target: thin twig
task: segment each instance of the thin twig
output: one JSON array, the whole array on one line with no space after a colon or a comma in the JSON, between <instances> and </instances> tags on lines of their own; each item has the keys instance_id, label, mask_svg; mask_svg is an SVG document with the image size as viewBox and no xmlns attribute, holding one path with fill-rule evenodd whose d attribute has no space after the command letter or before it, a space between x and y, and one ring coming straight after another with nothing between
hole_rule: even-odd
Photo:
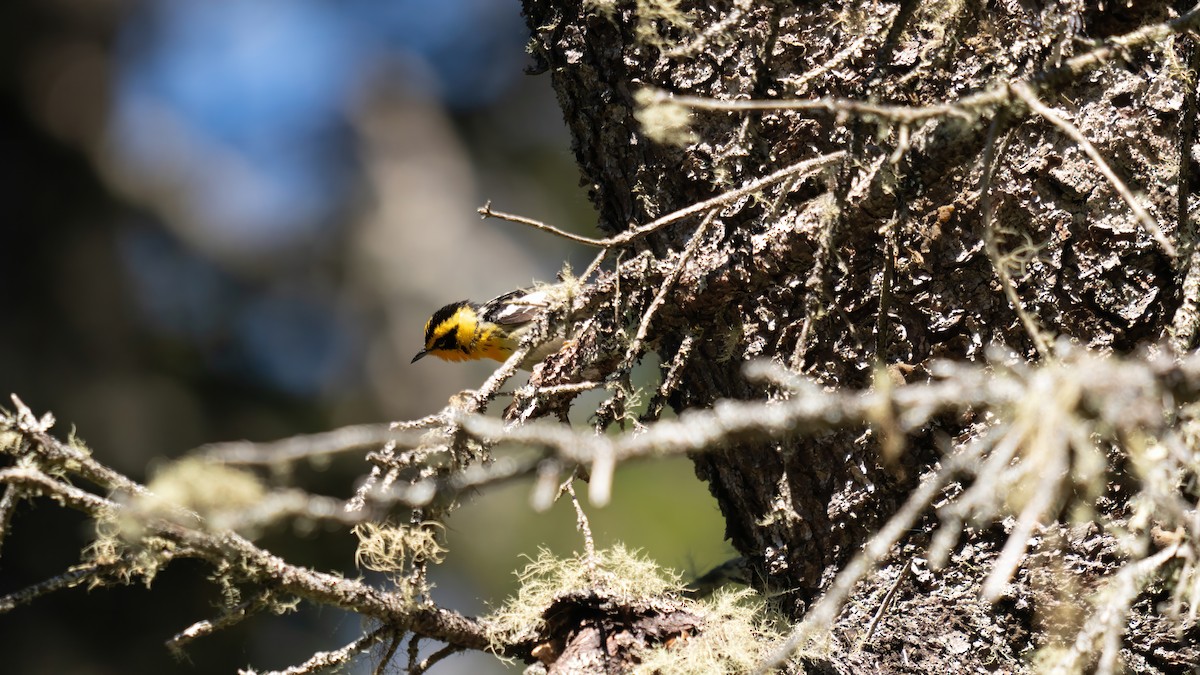
<instances>
[{"instance_id":1,"label":"thin twig","mask_svg":"<svg viewBox=\"0 0 1200 675\"><path fill-rule=\"evenodd\" d=\"M534 395L539 396L550 396L569 393L580 393L601 388L606 386L605 382L587 381L575 383L567 383L555 385L537 386L534 391Z\"/></svg>"},{"instance_id":2,"label":"thin twig","mask_svg":"<svg viewBox=\"0 0 1200 675\"><path fill-rule=\"evenodd\" d=\"M1024 304L1016 290L1007 266L1001 256L994 221L994 208L991 192L992 180L995 170L996 158L1000 153L997 148L1004 145L1005 140L999 138L1000 131L1007 123L1007 114L999 114L992 120L985 145L979 191L980 207L985 250L1000 281L1002 289L1043 361L1047 361L1053 357L1050 345L1036 319L1025 309Z\"/></svg>"},{"instance_id":3,"label":"thin twig","mask_svg":"<svg viewBox=\"0 0 1200 675\"><path fill-rule=\"evenodd\" d=\"M883 249L884 263L883 267L877 308L875 346L875 358L878 363L884 364L888 362L889 315L892 296L895 265L895 260L898 254L897 235L901 213L895 212L893 216L884 226Z\"/></svg>"},{"instance_id":4,"label":"thin twig","mask_svg":"<svg viewBox=\"0 0 1200 675\"><path fill-rule=\"evenodd\" d=\"M965 97L954 103L945 103L926 106L893 105L850 99L828 98L788 100L769 99L765 100L745 99L729 100L683 95L673 95L659 90L651 102L671 103L704 110L737 112L781 110L794 111L812 111L830 114L846 114L878 118L900 123L911 124L925 120L951 116L967 119L977 117L984 108L1003 104L1008 99L1005 91L996 89Z\"/></svg>"},{"instance_id":5,"label":"thin twig","mask_svg":"<svg viewBox=\"0 0 1200 675\"><path fill-rule=\"evenodd\" d=\"M654 396L649 403L645 413L639 418L639 422L645 424L659 419L669 397L679 385L684 367L690 360L696 338L694 334L688 333L683 338Z\"/></svg>"},{"instance_id":6,"label":"thin twig","mask_svg":"<svg viewBox=\"0 0 1200 675\"><path fill-rule=\"evenodd\" d=\"M1195 219L1191 217L1190 200L1195 179L1191 153L1195 142L1197 127L1197 115L1200 110L1200 88L1196 77L1184 78L1185 105L1180 122L1179 147L1179 170L1176 185L1176 199L1177 239L1181 242L1184 253L1194 255L1200 248L1197 244L1197 224ZM1191 73L1200 75L1200 41L1191 40L1187 69Z\"/></svg>"},{"instance_id":7,"label":"thin twig","mask_svg":"<svg viewBox=\"0 0 1200 675\"><path fill-rule=\"evenodd\" d=\"M632 367L634 360L638 358L655 312L664 304L667 295L673 288L675 283L686 267L688 262L702 243L710 225L718 212L715 208L707 214L699 225L673 265L671 272L663 281L649 306L643 314L637 331L626 352L625 356L617 370L626 370Z\"/></svg>"},{"instance_id":8,"label":"thin twig","mask_svg":"<svg viewBox=\"0 0 1200 675\"><path fill-rule=\"evenodd\" d=\"M397 441L389 441L378 451L369 455L367 460L374 462L370 472L357 489L351 499L347 500L345 508L348 512L357 512L363 509L370 493L378 488L379 484L386 478L390 478L395 466L390 460L394 459Z\"/></svg>"},{"instance_id":9,"label":"thin twig","mask_svg":"<svg viewBox=\"0 0 1200 675\"><path fill-rule=\"evenodd\" d=\"M742 15L753 7L753 0L734 0L732 9L726 17L718 21L712 22L702 33L692 40L663 52L663 56L667 58L677 58L694 56L706 48L711 38L724 34L741 19Z\"/></svg>"},{"instance_id":10,"label":"thin twig","mask_svg":"<svg viewBox=\"0 0 1200 675\"><path fill-rule=\"evenodd\" d=\"M994 602L1001 597L1006 586L1024 557L1033 530L1039 525L1042 518L1060 497L1059 485L1067 478L1070 448L1065 444L1059 444L1050 439L1035 438L1028 441L1032 447L1041 447L1046 463L1038 468L1038 474L1032 488L1031 496L1018 517L981 588L981 595L987 602ZM1040 436L1057 435L1070 421L1061 417L1057 419L1043 419L1036 429ZM1046 406L1042 414L1057 416L1060 409L1056 406Z\"/></svg>"},{"instance_id":11,"label":"thin twig","mask_svg":"<svg viewBox=\"0 0 1200 675\"><path fill-rule=\"evenodd\" d=\"M617 235L604 239L593 239L571 235L541 223L539 229L553 230L557 233L585 244L601 247L614 247L623 245L660 229L668 225L759 191L793 176L806 176L845 157L845 151L838 151L793 164L766 176L752 181L738 188L733 189L665 215L641 226L633 227ZM536 227L533 223L538 221L524 222L529 219L515 220ZM499 213L489 209L489 214Z\"/></svg>"},{"instance_id":12,"label":"thin twig","mask_svg":"<svg viewBox=\"0 0 1200 675\"><path fill-rule=\"evenodd\" d=\"M536 478L530 497L531 508L540 513L547 511L553 504L559 495L560 479L563 469L561 463L552 458L540 460L535 466Z\"/></svg>"},{"instance_id":13,"label":"thin twig","mask_svg":"<svg viewBox=\"0 0 1200 675\"><path fill-rule=\"evenodd\" d=\"M596 553L595 543L590 526L589 520L576 494L573 483L577 476L573 475L564 483L563 488L569 496L577 517L577 528L584 540L585 558L585 565L589 575L593 575L598 567L598 557Z\"/></svg>"},{"instance_id":14,"label":"thin twig","mask_svg":"<svg viewBox=\"0 0 1200 675\"><path fill-rule=\"evenodd\" d=\"M591 246L604 247L604 243L599 240L568 232L534 219L499 211L492 209L490 200L476 211L485 219L489 217L525 225L579 243Z\"/></svg>"},{"instance_id":15,"label":"thin twig","mask_svg":"<svg viewBox=\"0 0 1200 675\"><path fill-rule=\"evenodd\" d=\"M973 514L982 510L983 503L995 496L994 480L975 482L953 502L940 508L938 514L940 525L934 534L928 549L927 559L931 568L937 570L943 567L962 532L966 520ZM1024 438L1022 430L1012 431L1012 424L1001 422L990 429L989 433L998 439L977 471L980 476L1000 476L1011 463Z\"/></svg>"},{"instance_id":16,"label":"thin twig","mask_svg":"<svg viewBox=\"0 0 1200 675\"><path fill-rule=\"evenodd\" d=\"M443 641L474 649L482 649L488 645L486 631L479 623L460 614L431 605L405 607L399 599L363 582L290 564L229 530L208 531L204 519L180 507L170 509L166 516L148 523L148 534L165 538L200 558L261 571L261 581L273 584L277 591L347 610ZM0 483L17 484L53 495L65 505L96 517L115 515L130 511L130 507L85 491L33 469L10 468L0 471ZM69 586L94 573L89 568L80 572L70 573L0 600L0 613L41 594ZM40 430L26 428L23 433L37 440L45 454L83 454L63 446ZM152 496L146 488L122 476L116 481L126 493ZM88 471L90 475L104 475L113 471L104 466L101 472L80 462L71 467L78 472Z\"/></svg>"},{"instance_id":17,"label":"thin twig","mask_svg":"<svg viewBox=\"0 0 1200 675\"><path fill-rule=\"evenodd\" d=\"M214 526L237 531L249 531L289 519L307 520L334 523L350 526L356 525L376 515L374 511L366 512L349 507L347 502L337 498L311 494L299 488L270 491L250 507L233 510L219 510L208 515Z\"/></svg>"},{"instance_id":18,"label":"thin twig","mask_svg":"<svg viewBox=\"0 0 1200 675\"><path fill-rule=\"evenodd\" d=\"M609 249L606 248L601 250L578 278L579 283L585 283L600 267L608 255Z\"/></svg>"},{"instance_id":19,"label":"thin twig","mask_svg":"<svg viewBox=\"0 0 1200 675\"><path fill-rule=\"evenodd\" d=\"M400 426L384 424L368 424L349 426L325 432L308 435L301 435L264 443L245 441L223 442L202 446L189 453L201 459L232 465L253 466L279 465L304 460L315 459L369 447L375 447L405 436L407 430L432 426L445 422L441 415L432 415Z\"/></svg>"},{"instance_id":20,"label":"thin twig","mask_svg":"<svg viewBox=\"0 0 1200 675\"><path fill-rule=\"evenodd\" d=\"M667 225L757 192L793 176L807 176L846 157L845 151L838 151L793 164L766 176L755 180L739 188L727 191L712 198L698 202L661 217L647 224L628 230L605 241L608 246L622 245L662 228Z\"/></svg>"},{"instance_id":21,"label":"thin twig","mask_svg":"<svg viewBox=\"0 0 1200 675\"><path fill-rule=\"evenodd\" d=\"M1092 67L1112 61L1121 53L1131 48L1143 45L1160 43L1173 33L1195 32L1200 26L1200 2L1175 20L1144 26L1122 35L1108 38L1104 44L1097 48L1068 60L1062 67L1047 71L1037 79L1042 82L1052 82L1078 75Z\"/></svg>"},{"instance_id":22,"label":"thin twig","mask_svg":"<svg viewBox=\"0 0 1200 675\"><path fill-rule=\"evenodd\" d=\"M877 627L882 618L891 606L897 590L908 576L911 570L912 558L906 560L897 573L896 578L890 586L881 601L866 631L856 644L855 651L861 651L862 647L872 638Z\"/></svg>"},{"instance_id":23,"label":"thin twig","mask_svg":"<svg viewBox=\"0 0 1200 675\"><path fill-rule=\"evenodd\" d=\"M392 629L385 625L372 631L336 650L325 652L317 652L302 664L278 671L267 671L259 675L307 675L344 664L358 654L367 650L377 642L381 640L384 635L390 633Z\"/></svg>"},{"instance_id":24,"label":"thin twig","mask_svg":"<svg viewBox=\"0 0 1200 675\"><path fill-rule=\"evenodd\" d=\"M403 632L394 632L391 636L386 650L373 670L373 675L383 675L388 664L394 657L404 634ZM412 648L415 652L415 646L419 638L416 634L411 635Z\"/></svg>"},{"instance_id":25,"label":"thin twig","mask_svg":"<svg viewBox=\"0 0 1200 675\"><path fill-rule=\"evenodd\" d=\"M409 671L409 675L421 675L429 670L430 668L446 658L462 651L462 648L454 645L446 645L421 661Z\"/></svg>"},{"instance_id":26,"label":"thin twig","mask_svg":"<svg viewBox=\"0 0 1200 675\"><path fill-rule=\"evenodd\" d=\"M71 467L73 472L94 484L110 490L124 492L128 494L143 495L147 493L146 488L117 471L102 464L89 454L69 444L64 443L50 434L49 429L53 422L53 416L48 414L39 419L34 416L30 410L16 395L12 395L12 399L17 408L17 430L21 432L39 448L38 455L59 467Z\"/></svg>"},{"instance_id":27,"label":"thin twig","mask_svg":"<svg viewBox=\"0 0 1200 675\"><path fill-rule=\"evenodd\" d=\"M851 57L862 52L867 40L877 36L873 35L861 34L840 51L821 64L794 78L785 78L784 81L788 83L792 89L798 93L810 81L833 70ZM882 19L886 21L896 14L897 8L892 7Z\"/></svg>"},{"instance_id":28,"label":"thin twig","mask_svg":"<svg viewBox=\"0 0 1200 675\"><path fill-rule=\"evenodd\" d=\"M116 569L118 565L102 565L94 563L85 563L71 568L63 573L44 581L11 593L0 598L0 614L4 614L20 606L28 604L41 597L60 590L74 587L86 581L103 575L107 572Z\"/></svg>"},{"instance_id":29,"label":"thin twig","mask_svg":"<svg viewBox=\"0 0 1200 675\"><path fill-rule=\"evenodd\" d=\"M504 363L495 370L483 384L466 402L460 410L468 412L480 412L484 410L487 404L496 394L508 379L514 375L535 345L524 341L509 357ZM531 335L529 339L537 339L536 335Z\"/></svg>"},{"instance_id":30,"label":"thin twig","mask_svg":"<svg viewBox=\"0 0 1200 675\"><path fill-rule=\"evenodd\" d=\"M1118 177L1096 148L1076 126L1059 115L1052 109L1041 102L1028 84L1023 82L1013 84L1012 90L1031 110L1057 127L1075 142L1085 153L1118 194L1126 203L1137 219L1162 249L1166 255L1172 258L1178 257L1178 253L1174 245L1166 236L1156 221L1145 209L1123 181Z\"/></svg>"},{"instance_id":31,"label":"thin twig","mask_svg":"<svg viewBox=\"0 0 1200 675\"><path fill-rule=\"evenodd\" d=\"M5 487L2 495L0 495L0 553L2 553L3 546L10 528L12 518L15 512L16 507L20 503L21 493L18 487L10 484Z\"/></svg>"},{"instance_id":32,"label":"thin twig","mask_svg":"<svg viewBox=\"0 0 1200 675\"><path fill-rule=\"evenodd\" d=\"M1197 86L1195 77L1185 79L1186 101L1180 125L1176 212L1177 224L1176 237L1187 260L1182 266L1181 283L1178 305L1168 331L1170 343L1178 353L1185 353L1195 345L1197 333L1200 328L1200 246L1197 241L1198 220L1191 213L1191 199L1195 180L1191 155L1196 135L1198 109L1200 105L1200 90ZM1193 39L1190 46L1189 72L1200 73L1200 45Z\"/></svg>"},{"instance_id":33,"label":"thin twig","mask_svg":"<svg viewBox=\"0 0 1200 675\"><path fill-rule=\"evenodd\" d=\"M588 484L588 494L590 502L598 507L606 506L611 498L612 487L616 466L616 460L612 453L606 448L600 448L590 465L589 473L590 477Z\"/></svg>"},{"instance_id":34,"label":"thin twig","mask_svg":"<svg viewBox=\"0 0 1200 675\"><path fill-rule=\"evenodd\" d=\"M38 470L29 468L9 468L0 470L0 484L19 486L52 495L66 505L76 510L96 517L108 514L117 506L114 502L59 480Z\"/></svg>"},{"instance_id":35,"label":"thin twig","mask_svg":"<svg viewBox=\"0 0 1200 675\"><path fill-rule=\"evenodd\" d=\"M218 631L235 625L265 608L271 598L270 594L265 592L257 595L253 598L229 609L218 618L211 620L202 620L195 623L178 633L166 642L167 648L174 653L181 653L184 647L199 638L208 636Z\"/></svg>"},{"instance_id":36,"label":"thin twig","mask_svg":"<svg viewBox=\"0 0 1200 675\"><path fill-rule=\"evenodd\" d=\"M886 65L891 63L893 55L901 37L905 32L921 3L920 0L902 0L895 10L895 16L891 20L891 24L882 44L877 51L874 59L875 65L868 79L867 95L872 95L882 76Z\"/></svg>"},{"instance_id":37,"label":"thin twig","mask_svg":"<svg viewBox=\"0 0 1200 675\"><path fill-rule=\"evenodd\" d=\"M370 494L368 502L374 510L385 511L389 506L400 505L415 508L425 507L436 501L452 499L463 493L501 484L527 476L534 472L540 461L540 457L524 457L502 456L487 464L475 464L437 479L428 479L413 483L394 485L384 491Z\"/></svg>"},{"instance_id":38,"label":"thin twig","mask_svg":"<svg viewBox=\"0 0 1200 675\"><path fill-rule=\"evenodd\" d=\"M1078 672L1083 670L1080 661L1091 656L1096 640L1103 639L1099 661L1092 672L1107 675L1117 672L1122 642L1121 638L1128 625L1125 619L1131 604L1155 571L1179 553L1180 544L1176 543L1152 555L1126 564L1106 584L1105 593L1098 596L1097 606L1077 635L1072 647L1057 665L1064 672Z\"/></svg>"}]
</instances>

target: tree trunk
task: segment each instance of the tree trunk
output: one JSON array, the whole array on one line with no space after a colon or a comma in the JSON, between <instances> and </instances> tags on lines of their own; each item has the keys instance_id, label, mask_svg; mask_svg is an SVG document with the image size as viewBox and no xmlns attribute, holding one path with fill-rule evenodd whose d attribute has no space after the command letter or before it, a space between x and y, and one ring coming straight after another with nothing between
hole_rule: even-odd
<instances>
[{"instance_id":1,"label":"tree trunk","mask_svg":"<svg viewBox=\"0 0 1200 675\"><path fill-rule=\"evenodd\" d=\"M680 377L669 398L676 411L710 406L720 399L759 399L786 395L743 376L743 364L768 358L829 386L861 388L927 380L934 359L983 361L986 347L998 342L1028 361L1045 360L1062 338L1101 352L1125 353L1170 337L1183 349L1196 344L1195 299L1182 288L1194 237L1192 162L1195 105L1193 40L1174 33L1094 60L1082 59L1104 39L1175 18L1175 3L995 2L636 2L524 0L535 58L550 72L602 230L615 236L803 161L845 151L827 172L796 173L719 204L711 222L688 218L637 236L621 264L642 253L640 287L623 286L635 318L664 285L668 291L650 326L649 345ZM970 416L946 417L910 436L896 462L881 461L878 432L844 431L769 443L745 443L694 457L727 521L727 535L763 584L785 590L796 619L941 456L935 437L969 441L976 428ZM720 101L832 101L805 109L712 110L696 103L687 129L665 137L656 126L651 90ZM920 612L920 588L911 588L903 601L930 626L1002 611L977 601ZM1154 220L1140 219L1054 113L1079 129ZM1023 652L1033 614L1010 608L1002 663ZM977 566L1005 533L997 528L974 533L977 555L959 562ZM1052 113L1043 115L1004 83L1023 83ZM964 662L997 654L950 652ZM960 103L951 113L921 108Z\"/></svg>"}]
</instances>

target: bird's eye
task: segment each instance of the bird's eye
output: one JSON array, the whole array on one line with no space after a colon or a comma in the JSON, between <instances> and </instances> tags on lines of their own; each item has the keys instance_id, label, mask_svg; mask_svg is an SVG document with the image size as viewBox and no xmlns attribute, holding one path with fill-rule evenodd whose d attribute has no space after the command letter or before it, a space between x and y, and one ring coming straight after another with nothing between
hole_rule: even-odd
<instances>
[{"instance_id":1,"label":"bird's eye","mask_svg":"<svg viewBox=\"0 0 1200 675\"><path fill-rule=\"evenodd\" d=\"M458 347L455 337L455 333L452 331L435 341L433 348L445 350L452 350Z\"/></svg>"}]
</instances>

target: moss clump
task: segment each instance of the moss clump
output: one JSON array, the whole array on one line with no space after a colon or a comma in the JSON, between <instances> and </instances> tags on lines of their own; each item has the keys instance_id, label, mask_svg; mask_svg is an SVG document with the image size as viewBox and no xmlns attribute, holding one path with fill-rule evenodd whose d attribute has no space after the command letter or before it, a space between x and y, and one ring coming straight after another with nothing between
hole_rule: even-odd
<instances>
[{"instance_id":1,"label":"moss clump","mask_svg":"<svg viewBox=\"0 0 1200 675\"><path fill-rule=\"evenodd\" d=\"M618 544L611 548L598 551L593 559L580 555L565 559L557 558L544 548L518 575L521 585L516 597L509 599L487 619L495 644L508 644L532 637L543 625L543 612L557 599L573 592L589 590L618 602L632 602L665 595L678 595L684 588L678 573L661 568L654 562Z\"/></svg>"},{"instance_id":2,"label":"moss clump","mask_svg":"<svg viewBox=\"0 0 1200 675\"><path fill-rule=\"evenodd\" d=\"M144 512L165 512L180 506L205 518L218 514L238 511L260 503L267 490L253 473L225 465L194 458L186 458L168 464L156 471L147 487L151 494L137 499L135 508Z\"/></svg>"},{"instance_id":3,"label":"moss clump","mask_svg":"<svg viewBox=\"0 0 1200 675\"><path fill-rule=\"evenodd\" d=\"M646 136L655 142L666 145L685 146L698 140L696 133L690 128L691 120L691 111L684 106L664 98L655 90L643 89L634 94L637 105L634 115Z\"/></svg>"},{"instance_id":4,"label":"moss clump","mask_svg":"<svg viewBox=\"0 0 1200 675\"><path fill-rule=\"evenodd\" d=\"M429 522L416 526L398 526L387 523L374 523L366 522L355 526L353 533L360 539L355 555L356 566L387 573L404 572L412 565L427 562L440 563L447 549L438 541L445 528L440 523Z\"/></svg>"},{"instance_id":5,"label":"moss clump","mask_svg":"<svg viewBox=\"0 0 1200 675\"><path fill-rule=\"evenodd\" d=\"M645 675L665 675L743 673L753 671L785 638L788 624L767 609L767 603L752 589L722 589L704 601L683 597L684 585L676 572L659 567L656 563L618 545L598 552L591 558L580 555L560 560L544 549L518 576L522 584L517 594L488 618L494 645L509 645L533 639L554 639L544 635L546 610L564 597L589 592L626 607L654 607L652 614L679 613L701 618L702 624L698 630L687 629L655 646L635 654L636 667L633 672Z\"/></svg>"},{"instance_id":6,"label":"moss clump","mask_svg":"<svg viewBox=\"0 0 1200 675\"><path fill-rule=\"evenodd\" d=\"M670 42L662 33L663 29L669 27L690 35L695 32L693 25L696 19L694 14L680 9L681 0L640 0L636 5L637 25L634 32L640 43L661 48L669 46Z\"/></svg>"},{"instance_id":7,"label":"moss clump","mask_svg":"<svg viewBox=\"0 0 1200 675\"><path fill-rule=\"evenodd\" d=\"M690 604L686 609L700 616L705 621L703 630L696 634L647 651L642 654L642 662L634 670L635 675L696 675L701 673L719 675L752 672L776 649L786 633L786 623L771 615L760 595L748 588L731 589L719 589L711 598Z\"/></svg>"}]
</instances>

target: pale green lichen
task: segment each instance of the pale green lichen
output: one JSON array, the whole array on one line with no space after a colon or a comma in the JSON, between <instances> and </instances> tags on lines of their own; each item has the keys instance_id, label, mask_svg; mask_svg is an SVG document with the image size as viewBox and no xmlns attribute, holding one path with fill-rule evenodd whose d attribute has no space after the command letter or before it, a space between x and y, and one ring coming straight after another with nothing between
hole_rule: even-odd
<instances>
[{"instance_id":1,"label":"pale green lichen","mask_svg":"<svg viewBox=\"0 0 1200 675\"><path fill-rule=\"evenodd\" d=\"M444 526L435 522L428 522L415 526L399 526L386 523L363 522L355 526L352 532L360 539L355 555L356 566L387 573L404 572L413 565L427 562L440 563L447 550L438 540L444 535Z\"/></svg>"},{"instance_id":2,"label":"pale green lichen","mask_svg":"<svg viewBox=\"0 0 1200 675\"><path fill-rule=\"evenodd\" d=\"M638 43L663 49L670 46L670 41L662 35L662 28L668 27L680 30L689 35L694 34L695 14L680 9L681 0L639 0L632 5L632 15L635 20L634 33ZM586 12L603 17L610 22L617 23L619 6L618 0L584 0L583 8Z\"/></svg>"},{"instance_id":3,"label":"pale green lichen","mask_svg":"<svg viewBox=\"0 0 1200 675\"><path fill-rule=\"evenodd\" d=\"M661 48L669 46L669 41L662 35L661 27L667 26L681 30L688 34L694 34L695 14L680 9L681 0L639 0L636 5L637 24L635 28L635 37L643 44Z\"/></svg>"},{"instance_id":4,"label":"pale green lichen","mask_svg":"<svg viewBox=\"0 0 1200 675\"><path fill-rule=\"evenodd\" d=\"M639 654L640 665L632 672L648 675L720 674L750 672L780 645L786 634L787 624L780 616L768 610L766 602L752 589L722 589L703 601L684 598L684 587L678 574L618 544L611 549L597 551L594 558L578 555L561 560L544 549L518 576L521 583L519 591L487 619L492 641L497 646L532 638L543 628L545 612L555 601L572 593L586 592L595 593L619 604L638 605L657 600L667 601L680 611L701 618L697 632L679 635Z\"/></svg>"},{"instance_id":5,"label":"pale green lichen","mask_svg":"<svg viewBox=\"0 0 1200 675\"><path fill-rule=\"evenodd\" d=\"M617 0L584 0L583 5L585 11L601 15L610 21L614 20L617 8Z\"/></svg>"},{"instance_id":6,"label":"pale green lichen","mask_svg":"<svg viewBox=\"0 0 1200 675\"><path fill-rule=\"evenodd\" d=\"M691 114L688 108L663 97L659 92L649 89L641 89L635 95L636 107L634 115L646 136L655 142L666 145L684 146L697 141L698 137L690 127Z\"/></svg>"},{"instance_id":7,"label":"pale green lichen","mask_svg":"<svg viewBox=\"0 0 1200 675\"><path fill-rule=\"evenodd\" d=\"M558 598L575 591L590 590L620 602L639 600L681 592L683 585L678 574L664 568L617 543L613 548L597 551L594 560L581 555L559 559L544 548L518 575L521 584L516 597L510 598L488 617L489 630L496 644L508 643L532 634L542 626L544 611Z\"/></svg>"},{"instance_id":8,"label":"pale green lichen","mask_svg":"<svg viewBox=\"0 0 1200 675\"><path fill-rule=\"evenodd\" d=\"M632 671L636 675L692 675L707 674L720 675L752 672L777 648L786 633L786 622L769 612L760 595L749 589L720 589L710 598L686 608L703 619L703 629L696 634L641 653L642 662Z\"/></svg>"},{"instance_id":9,"label":"pale green lichen","mask_svg":"<svg viewBox=\"0 0 1200 675\"><path fill-rule=\"evenodd\" d=\"M84 548L82 556L84 563L106 568L106 574L87 576L88 589L104 585L113 580L121 584L129 584L139 578L146 588L150 587L158 572L170 562L176 549L176 543L164 538L155 536L141 536L132 540L128 535L128 524L111 516L101 516L96 519L96 538Z\"/></svg>"},{"instance_id":10,"label":"pale green lichen","mask_svg":"<svg viewBox=\"0 0 1200 675\"><path fill-rule=\"evenodd\" d=\"M225 465L194 458L185 458L166 465L157 470L147 487L151 494L138 498L133 507L140 512L162 512L181 507L205 517L220 513L235 512L259 503L267 490L253 473Z\"/></svg>"}]
</instances>

